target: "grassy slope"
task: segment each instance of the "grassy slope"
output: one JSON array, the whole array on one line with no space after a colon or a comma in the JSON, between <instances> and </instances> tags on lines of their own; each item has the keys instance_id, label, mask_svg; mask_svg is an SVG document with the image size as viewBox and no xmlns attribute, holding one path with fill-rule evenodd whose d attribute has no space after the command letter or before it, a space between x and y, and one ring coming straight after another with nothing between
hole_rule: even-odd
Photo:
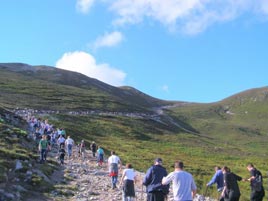
<instances>
[{"instance_id":1,"label":"grassy slope","mask_svg":"<svg viewBox=\"0 0 268 201\"><path fill-rule=\"evenodd\" d=\"M24 107L40 109L63 110L89 110L103 108L108 111L115 108L121 110L129 107L115 100L110 100L110 96L105 93L100 91L95 88L87 89L87 90L72 86L57 84L56 83L43 81L44 80L33 79L29 76L21 75L21 74L2 71L1 74L1 80L0 84L1 90L1 95L0 99L1 103L6 105L7 107L11 107L16 104L17 107ZM106 104L109 102L109 105Z\"/></svg>"},{"instance_id":2,"label":"grassy slope","mask_svg":"<svg viewBox=\"0 0 268 201\"><path fill-rule=\"evenodd\" d=\"M63 110L68 109L90 109L110 111L122 111L151 112L150 108L155 106L168 104L168 102L151 97L139 91L129 87L125 87L119 88L111 86L94 79L85 76L81 74L50 67L40 66L36 67L28 66L26 67L22 64L0 64L0 85L1 89L0 94L3 94L1 101L1 103L5 103L7 106L15 101L18 106L30 105L35 106L39 103L38 108L48 105L53 109Z\"/></svg>"},{"instance_id":3,"label":"grassy slope","mask_svg":"<svg viewBox=\"0 0 268 201\"><path fill-rule=\"evenodd\" d=\"M84 138L88 144L93 140L105 148L107 155L109 150L116 150L122 159L124 163L129 162L133 163L135 168L145 171L156 156L162 157L167 168L171 172L174 160L180 159L185 162L187 170L194 174L201 192L205 190L205 185L212 175L214 165L228 165L235 172L246 178L248 174L245 168L247 162L253 162L264 174L267 166L267 136L268 126L265 121L268 115L266 95L266 88L258 89L234 96L220 102L211 104L190 104L166 110L168 115L191 126L199 132L195 134L183 133L169 125L164 125L148 119L91 115L87 116L75 116L63 114L52 115L42 118L48 118L58 127L65 127L68 134L72 135L77 142ZM150 107L167 104L167 102L149 98L133 89L125 88L121 89L120 94L117 89L101 86L102 90L96 85L79 86L79 80L68 80L73 84L71 85L54 77L52 82L45 81L46 75L41 73L38 80L33 80L32 72L28 72L31 76L14 72L1 71L0 88L0 103L8 108L23 107L62 110L85 110L98 109L108 111L141 111L150 113ZM242 183L242 200L247 200L249 193L248 184ZM215 198L216 196L215 189L210 191ZM228 114L227 111L235 114Z\"/></svg>"},{"instance_id":4,"label":"grassy slope","mask_svg":"<svg viewBox=\"0 0 268 201\"><path fill-rule=\"evenodd\" d=\"M1 189L5 190L6 193L16 193L16 186L20 186L26 190L20 193L22 199L23 199L29 196L42 196L42 200L47 200L44 194L49 192L54 189L52 183L45 181L43 177L33 172L32 176L27 175L27 171L35 169L42 171L49 178L55 169L56 171L59 165L54 162L49 160L49 164L45 166L37 163L39 157L36 152L36 144L30 139L26 136L28 135L26 130L27 126L26 122L19 118L15 115L7 111L0 107L0 183ZM23 168L21 169L15 170L17 160L21 161ZM0 195L1 200L2 195Z\"/></svg>"},{"instance_id":5,"label":"grassy slope","mask_svg":"<svg viewBox=\"0 0 268 201\"><path fill-rule=\"evenodd\" d=\"M245 167L248 162L253 162L266 176L268 163L267 161L268 149L267 151L268 133L268 124L266 123L268 116L268 100L267 95L268 91L267 87L258 89L254 89L235 95L217 103L209 104L197 104L174 108L169 113L174 116L174 117L185 121L199 131L201 138L199 142L194 144L190 144L200 148L200 154L203 149L203 154L200 155L206 164L213 164L222 166L227 165L235 172L239 173L244 177L249 177ZM242 188L242 200L248 200L247 196L249 189L246 184L241 184ZM204 142L200 142L202 138ZM207 142L207 146L203 147ZM265 184L268 182L265 179Z\"/></svg>"}]
</instances>

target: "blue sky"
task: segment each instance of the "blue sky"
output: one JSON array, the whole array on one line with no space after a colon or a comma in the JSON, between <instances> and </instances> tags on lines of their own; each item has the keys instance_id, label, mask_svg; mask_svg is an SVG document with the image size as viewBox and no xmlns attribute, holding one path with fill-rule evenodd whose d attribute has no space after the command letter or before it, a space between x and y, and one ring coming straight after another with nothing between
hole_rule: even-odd
<instances>
[{"instance_id":1,"label":"blue sky","mask_svg":"<svg viewBox=\"0 0 268 201\"><path fill-rule=\"evenodd\" d=\"M0 8L0 22L1 32L0 43L1 47L0 62L20 62L32 65L47 65L79 72L98 79L114 86L129 85L147 94L160 99L209 103L218 101L239 92L249 89L267 86L268 74L268 0L125 0L48 0L44 1L32 0L2 0Z\"/></svg>"}]
</instances>

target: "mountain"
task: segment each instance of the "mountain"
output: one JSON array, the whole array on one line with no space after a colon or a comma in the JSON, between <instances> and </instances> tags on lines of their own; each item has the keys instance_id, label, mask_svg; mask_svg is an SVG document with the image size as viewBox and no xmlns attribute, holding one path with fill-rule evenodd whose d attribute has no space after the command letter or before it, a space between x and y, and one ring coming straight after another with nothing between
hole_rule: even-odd
<instances>
[{"instance_id":1,"label":"mountain","mask_svg":"<svg viewBox=\"0 0 268 201\"><path fill-rule=\"evenodd\" d=\"M87 113L102 114L128 116L140 117L157 123L158 127L166 127L167 130L180 130L181 126L175 125L169 119L158 115L159 108L175 104L184 104L186 103L160 100L143 93L131 87L114 87L97 80L88 77L79 73L64 70L53 67L43 66L32 66L25 64L15 63L0 64L0 104L7 108L13 109L16 108L29 108L54 113Z\"/></svg>"},{"instance_id":2,"label":"mountain","mask_svg":"<svg viewBox=\"0 0 268 201\"><path fill-rule=\"evenodd\" d=\"M35 107L38 101L40 103L37 107L46 107L48 104L50 109L64 110L67 109L75 109L79 110L88 109L112 111L116 110L136 112L141 111L151 113L151 108L169 104L169 102L157 99L147 95L131 87L114 87L92 78L90 78L82 74L64 70L53 67L43 66L31 66L26 64L12 63L0 64L1 92L1 102L7 105L13 105L16 99L16 105L26 107L30 106Z\"/></svg>"},{"instance_id":3,"label":"mountain","mask_svg":"<svg viewBox=\"0 0 268 201\"><path fill-rule=\"evenodd\" d=\"M33 66L17 63L0 64L0 108L21 116L29 114L48 119L53 124L57 127L62 127L78 142L83 139L89 144L94 140L105 149L106 155L111 150L116 150L124 163L129 162L133 163L135 168L144 172L156 157L162 157L167 170L171 171L174 160L183 160L187 168L194 176L200 191L205 191L206 183L213 174L213 167L217 165L222 166L227 165L243 177L248 177L248 173L245 169L247 163L252 162L261 170L265 170L268 165L267 159L268 126L266 122L268 118L268 87L252 89L242 92L213 103L193 103L181 101L169 101L157 99L141 92L131 87L114 87L77 73L46 66ZM241 188L244 193L241 199L247 201L248 185L242 182ZM217 197L216 192L212 191L211 195Z\"/></svg>"}]
</instances>

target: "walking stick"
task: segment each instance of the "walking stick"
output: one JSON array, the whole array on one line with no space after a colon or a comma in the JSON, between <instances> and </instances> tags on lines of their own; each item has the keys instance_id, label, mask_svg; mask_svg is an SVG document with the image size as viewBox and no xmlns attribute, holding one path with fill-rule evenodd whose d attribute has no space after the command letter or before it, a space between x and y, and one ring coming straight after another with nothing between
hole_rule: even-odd
<instances>
[{"instance_id":1,"label":"walking stick","mask_svg":"<svg viewBox=\"0 0 268 201\"><path fill-rule=\"evenodd\" d=\"M145 200L143 198L143 184L141 184L142 186L141 199L141 200Z\"/></svg>"},{"instance_id":2,"label":"walking stick","mask_svg":"<svg viewBox=\"0 0 268 201\"><path fill-rule=\"evenodd\" d=\"M208 186L206 186L205 194L204 195L204 199L206 197L208 189Z\"/></svg>"}]
</instances>

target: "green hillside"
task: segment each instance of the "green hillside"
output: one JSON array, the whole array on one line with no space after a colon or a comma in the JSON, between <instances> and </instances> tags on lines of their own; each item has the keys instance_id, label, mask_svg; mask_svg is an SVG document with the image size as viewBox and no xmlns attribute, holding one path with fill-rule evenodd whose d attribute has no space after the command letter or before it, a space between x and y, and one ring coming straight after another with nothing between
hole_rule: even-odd
<instances>
[{"instance_id":1,"label":"green hillside","mask_svg":"<svg viewBox=\"0 0 268 201\"><path fill-rule=\"evenodd\" d=\"M119 88L111 86L94 79L85 76L81 74L63 70L52 67L42 66L35 66L35 67L24 64L0 64L0 71L1 103L8 107L16 103L17 107L33 107L39 109L68 110L91 110L91 109L104 111L135 111L150 112L151 107L168 104L167 102L149 96L141 92L130 87L125 87Z\"/></svg>"},{"instance_id":2,"label":"green hillside","mask_svg":"<svg viewBox=\"0 0 268 201\"><path fill-rule=\"evenodd\" d=\"M51 178L54 171L58 171L59 167L57 163L51 160L47 166L42 166L38 161L39 156L37 153L36 143L32 140L28 138L27 130L28 126L25 120L14 114L0 107L0 200L6 201L11 200L33 200L36 196L40 200L48 200L47 196L44 196L54 189L54 182L50 179L45 178ZM12 195L16 193L16 196Z\"/></svg>"},{"instance_id":3,"label":"green hillside","mask_svg":"<svg viewBox=\"0 0 268 201\"><path fill-rule=\"evenodd\" d=\"M268 116L268 88L266 87L257 89L253 89L240 93L216 103L208 104L198 104L173 108L170 114L174 116L174 118L182 119L199 131L200 135L209 136L214 141L220 145L224 144L228 145L228 150L232 153L233 151L229 146L241 149L241 152L247 155L257 155L260 157L267 156L268 152L266 145L268 134L268 124L266 123Z\"/></svg>"},{"instance_id":4,"label":"green hillside","mask_svg":"<svg viewBox=\"0 0 268 201\"><path fill-rule=\"evenodd\" d=\"M89 78L81 74L44 66L31 66L24 64L0 64L0 107L14 112L26 108L37 110L34 115L49 119L57 127L62 127L77 141L84 139L88 145L93 140L105 148L106 154L115 149L124 162L132 162L137 170L145 171L152 163L154 158L162 157L165 165L169 171L173 170L172 165L175 160L183 160L186 165L186 170L194 174L200 192L204 192L205 186L213 174L213 167L217 165L221 166L228 165L236 173L244 177L248 177L246 166L248 162L253 162L265 175L267 171L267 158L268 126L266 122L268 115L268 88L253 89L230 97L215 103L204 104L158 100L130 87L113 87L95 79ZM249 188L247 183L241 183L242 196L241 200L248 200L249 194ZM212 196L217 197L215 187L209 191Z\"/></svg>"}]
</instances>

